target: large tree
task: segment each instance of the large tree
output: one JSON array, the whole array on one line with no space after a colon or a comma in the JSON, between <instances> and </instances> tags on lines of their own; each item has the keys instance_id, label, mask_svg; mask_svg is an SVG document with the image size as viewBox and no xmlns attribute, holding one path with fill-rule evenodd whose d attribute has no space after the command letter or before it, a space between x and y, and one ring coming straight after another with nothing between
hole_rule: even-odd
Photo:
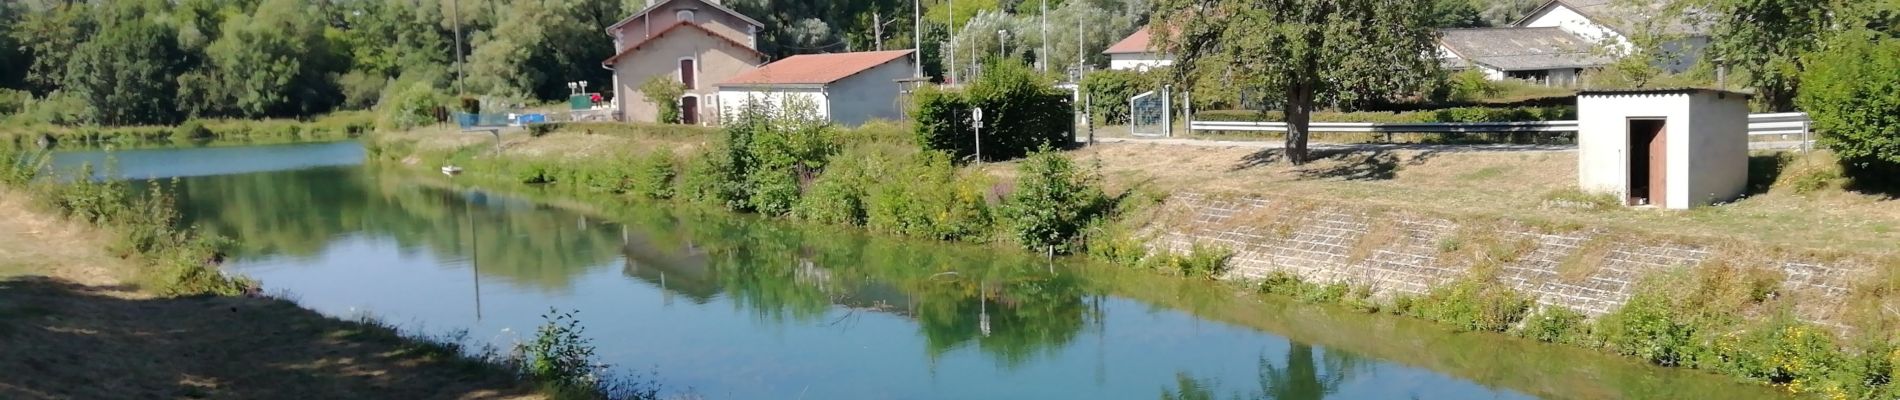
<instances>
[{"instance_id":1,"label":"large tree","mask_svg":"<svg viewBox=\"0 0 1900 400\"><path fill-rule=\"evenodd\" d=\"M332 73L338 69L324 33L323 21L318 20L314 8L304 0L266 0L251 16L235 16L223 24L221 37L209 45L206 52L220 83L227 88L228 100L239 115L250 117L304 115L327 110L339 100Z\"/></svg>"},{"instance_id":2,"label":"large tree","mask_svg":"<svg viewBox=\"0 0 1900 400\"><path fill-rule=\"evenodd\" d=\"M147 18L127 17L113 22L102 29L98 35L72 51L65 72L63 86L88 104L89 119L96 123L107 125L159 124L177 121L178 110L167 100L174 98L177 91L177 61L184 55L177 47L174 30L161 26Z\"/></svg>"},{"instance_id":3,"label":"large tree","mask_svg":"<svg viewBox=\"0 0 1900 400\"><path fill-rule=\"evenodd\" d=\"M1805 82L1797 100L1798 104L1812 115L1822 143L1833 150L1856 172L1900 172L1900 94L1894 90L1900 86L1900 38L1866 29L1853 29L1839 34L1806 59L1810 65L1800 76Z\"/></svg>"},{"instance_id":4,"label":"large tree","mask_svg":"<svg viewBox=\"0 0 1900 400\"><path fill-rule=\"evenodd\" d=\"M1151 26L1162 51L1176 56L1175 78L1187 84L1210 79L1258 93L1262 104L1279 104L1290 127L1285 142L1287 159L1296 165L1307 162L1310 116L1321 104L1348 107L1415 94L1436 75L1437 61L1433 56L1435 34L1429 12L1433 0L1161 0Z\"/></svg>"},{"instance_id":5,"label":"large tree","mask_svg":"<svg viewBox=\"0 0 1900 400\"><path fill-rule=\"evenodd\" d=\"M1747 79L1746 84L1755 89L1757 103L1772 111L1790 111L1794 109L1796 95L1800 92L1801 58L1816 48L1830 30L1832 12L1827 2L1815 0L1700 0L1700 5L1713 20L1712 41L1709 54L1711 58L1733 67Z\"/></svg>"}]
</instances>

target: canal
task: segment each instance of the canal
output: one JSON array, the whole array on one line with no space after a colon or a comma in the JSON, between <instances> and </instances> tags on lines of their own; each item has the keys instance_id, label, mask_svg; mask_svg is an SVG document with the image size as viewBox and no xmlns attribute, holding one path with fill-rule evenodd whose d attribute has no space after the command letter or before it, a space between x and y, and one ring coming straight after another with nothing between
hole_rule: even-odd
<instances>
[{"instance_id":1,"label":"canal","mask_svg":"<svg viewBox=\"0 0 1900 400\"><path fill-rule=\"evenodd\" d=\"M237 240L227 271L259 279L269 293L284 295L311 309L339 317L373 316L416 333L464 332L475 343L506 347L529 338L548 310L576 311L603 360L622 373L649 373L671 393L692 393L715 399L1095 399L1224 398L1277 399L1776 398L1773 391L1694 371L1659 368L1589 351L1483 334L1455 334L1409 319L1263 299L1220 284L1066 260L1053 261L992 247L909 240L657 204L603 207L576 206L532 189L497 192L397 166L365 165L360 143L340 142L268 146L143 149L112 152L112 170L126 177L174 183L186 221ZM108 161L104 151L70 151L56 155L56 168Z\"/></svg>"}]
</instances>

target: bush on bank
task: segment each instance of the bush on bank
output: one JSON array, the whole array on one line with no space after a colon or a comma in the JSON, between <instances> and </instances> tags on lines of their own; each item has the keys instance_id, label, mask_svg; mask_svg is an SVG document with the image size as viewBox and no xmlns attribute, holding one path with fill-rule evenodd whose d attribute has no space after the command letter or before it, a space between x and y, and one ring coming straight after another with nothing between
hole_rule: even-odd
<instances>
[{"instance_id":1,"label":"bush on bank","mask_svg":"<svg viewBox=\"0 0 1900 400\"><path fill-rule=\"evenodd\" d=\"M988 64L984 73L967 90L924 89L915 94L914 125L917 137L916 143L926 149L948 152L957 160L974 159L979 141L983 160L1007 160L1021 157L1043 147L1062 148L1074 142L1073 110L1069 94L1055 88L1049 81L1019 61L996 61ZM983 124L980 134L972 123L973 110L977 108L983 110Z\"/></svg>"}]
</instances>

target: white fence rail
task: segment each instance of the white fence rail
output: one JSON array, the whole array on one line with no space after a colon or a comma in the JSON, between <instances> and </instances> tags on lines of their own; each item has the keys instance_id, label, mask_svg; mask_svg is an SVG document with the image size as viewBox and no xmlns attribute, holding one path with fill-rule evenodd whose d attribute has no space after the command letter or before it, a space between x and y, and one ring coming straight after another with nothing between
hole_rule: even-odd
<instances>
[{"instance_id":1,"label":"white fence rail","mask_svg":"<svg viewBox=\"0 0 1900 400\"><path fill-rule=\"evenodd\" d=\"M1550 133L1574 133L1578 131L1578 122L1573 120L1552 121L1473 123L1361 123L1315 122L1309 124L1312 133L1518 133L1527 132ZM1795 147L1810 141L1810 120L1807 113L1793 113L1749 114L1748 132L1752 137L1776 136L1784 140L1796 141ZM1288 128L1285 122L1207 121L1195 120L1188 125L1191 131L1246 131L1285 132Z\"/></svg>"}]
</instances>

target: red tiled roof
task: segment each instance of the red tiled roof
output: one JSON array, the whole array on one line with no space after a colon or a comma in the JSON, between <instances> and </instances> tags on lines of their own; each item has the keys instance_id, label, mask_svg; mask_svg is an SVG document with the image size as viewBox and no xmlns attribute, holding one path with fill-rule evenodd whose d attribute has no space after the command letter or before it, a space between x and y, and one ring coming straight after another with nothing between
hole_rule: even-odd
<instances>
[{"instance_id":1,"label":"red tiled roof","mask_svg":"<svg viewBox=\"0 0 1900 400\"><path fill-rule=\"evenodd\" d=\"M720 84L725 85L817 84L828 84L890 62L909 56L913 50L894 50L888 51L796 55L738 75Z\"/></svg>"},{"instance_id":2,"label":"red tiled roof","mask_svg":"<svg viewBox=\"0 0 1900 400\"><path fill-rule=\"evenodd\" d=\"M602 61L603 65L611 66L619 59L639 50L649 43L657 40L677 30L688 27L702 32L708 36L727 42L747 52L757 55L761 58L765 58L763 54L745 44L736 41L723 35L718 34L696 23L684 22L677 22L655 33L651 37L646 38Z\"/></svg>"},{"instance_id":3,"label":"red tiled roof","mask_svg":"<svg viewBox=\"0 0 1900 400\"><path fill-rule=\"evenodd\" d=\"M1144 26L1122 40L1113 45L1103 52L1103 54L1146 53L1151 52L1149 47L1150 43L1150 32L1148 27Z\"/></svg>"}]
</instances>

